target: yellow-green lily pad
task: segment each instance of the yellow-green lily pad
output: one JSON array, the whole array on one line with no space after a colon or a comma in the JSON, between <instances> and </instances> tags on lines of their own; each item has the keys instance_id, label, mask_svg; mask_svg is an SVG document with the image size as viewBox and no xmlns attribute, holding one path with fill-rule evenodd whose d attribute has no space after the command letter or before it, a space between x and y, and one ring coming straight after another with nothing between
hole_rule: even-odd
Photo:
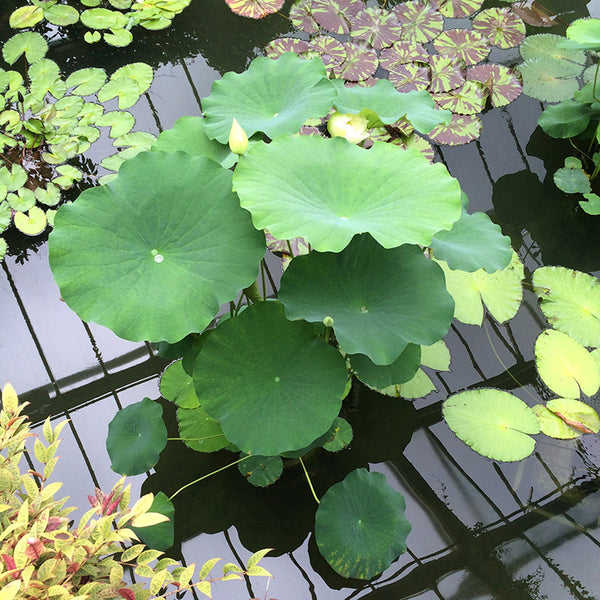
<instances>
[{"instance_id":1,"label":"yellow-green lily pad","mask_svg":"<svg viewBox=\"0 0 600 600\"><path fill-rule=\"evenodd\" d=\"M567 398L559 398L547 402L546 408L559 418L567 425L572 428L581 433L598 433L600 430L600 419L597 413L592 407L585 403L578 400Z\"/></svg>"},{"instance_id":2,"label":"yellow-green lily pad","mask_svg":"<svg viewBox=\"0 0 600 600\"><path fill-rule=\"evenodd\" d=\"M27 235L34 236L38 235L45 230L47 223L47 219L43 210L35 206L30 208L27 214L17 211L14 216L14 224L19 230Z\"/></svg>"}]
</instances>

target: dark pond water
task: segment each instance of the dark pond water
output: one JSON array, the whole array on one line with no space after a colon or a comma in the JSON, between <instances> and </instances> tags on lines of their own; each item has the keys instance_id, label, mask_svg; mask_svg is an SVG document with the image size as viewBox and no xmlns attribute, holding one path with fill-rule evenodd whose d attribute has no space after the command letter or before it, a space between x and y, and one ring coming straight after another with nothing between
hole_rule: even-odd
<instances>
[{"instance_id":1,"label":"dark pond water","mask_svg":"<svg viewBox=\"0 0 600 600\"><path fill-rule=\"evenodd\" d=\"M488 319L482 328L457 324L446 338L452 354L451 372L430 374L438 390L415 402L382 397L356 388L346 414L354 427L356 441L349 452L323 457L309 465L318 495L359 464L381 472L407 499L407 516L412 524L407 552L374 582L348 582L335 575L318 554L311 534L315 505L299 467L291 466L275 486L264 491L251 487L232 469L187 490L176 498L176 554L191 564L219 555L228 561L244 561L255 549L274 547L273 555L262 562L275 576L266 591L266 580L216 585L215 599L274 598L286 600L359 598L397 600L407 598L456 600L597 599L600 588L600 440L595 436L572 442L541 440L532 456L518 464L496 463L476 455L453 435L441 419L441 402L452 392L483 385L509 389L530 403L547 395L533 368L533 344L544 324L534 296L528 293L516 318L503 327ZM16 240L0 271L0 384L10 380L23 400L29 401L33 420L69 418L55 475L76 506L85 507L94 487L110 488L116 479L104 446L108 424L117 409L147 397L158 398L158 378L165 365L150 346L123 341L104 328L82 322L63 304L48 267L45 242L20 247ZM442 147L438 153L468 195L472 209L490 212L510 236L530 272L542 264L559 264L587 271L600 271L599 220L580 213L549 183L546 174L561 166L566 148L535 131L541 104L523 95L509 107L484 113L481 139L461 147ZM227 70L242 71L265 43L290 30L289 22L276 15L255 23L231 15L222 0L195 0L167 31L138 34L133 45L124 51L83 44L78 38L53 37L51 55L68 70L94 65L111 71L131 60L148 61L156 71L153 86L133 109L137 129L158 133L184 115L198 115L212 82ZM131 478L135 491L173 491L181 485L230 461L230 456L197 454L171 442L152 474ZM6 15L19 3L3 0L0 16L1 36L8 38ZM113 151L107 139L90 156L94 164ZM515 61L514 51L494 57L498 61ZM505 373L508 366L520 385ZM572 2L579 11L586 2Z\"/></svg>"}]
</instances>

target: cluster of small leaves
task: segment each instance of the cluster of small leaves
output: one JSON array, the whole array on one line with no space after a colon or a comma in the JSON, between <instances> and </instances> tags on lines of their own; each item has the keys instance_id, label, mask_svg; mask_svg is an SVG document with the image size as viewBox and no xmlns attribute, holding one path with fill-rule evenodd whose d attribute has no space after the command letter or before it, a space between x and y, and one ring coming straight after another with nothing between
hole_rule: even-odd
<instances>
[{"instance_id":1,"label":"cluster of small leaves","mask_svg":"<svg viewBox=\"0 0 600 600\"><path fill-rule=\"evenodd\" d=\"M133 63L120 68L108 80L104 70L99 68L85 68L63 77L57 64L46 56L49 45L39 33L23 31L9 39L2 47L3 59L12 66L23 56L24 77L20 71L0 69L0 233L12 224L25 234L36 236L52 225L56 207L61 201L61 193L83 178L83 171L68 163L87 151L100 136L102 127L106 128L116 147L126 148L121 156L128 157L145 148L140 146L141 141L154 141L154 137L144 133L129 133L135 123L133 115L127 111L149 87L153 77L152 68L143 63ZM101 103L118 97L118 110L106 112ZM0 237L0 261L6 252L6 242ZM120 159L110 158L106 162L116 170Z\"/></svg>"},{"instance_id":2,"label":"cluster of small leaves","mask_svg":"<svg viewBox=\"0 0 600 600\"><path fill-rule=\"evenodd\" d=\"M89 29L84 36L85 42L94 43L103 39L109 45L120 47L127 46L133 39L132 28L138 25L148 30L158 30L168 27L175 16L188 6L191 0L80 0L77 7L59 0L29 0L29 5L17 8L11 15L9 21L11 27L20 29L32 27L44 21L56 26L68 26L79 22Z\"/></svg>"},{"instance_id":3,"label":"cluster of small leaves","mask_svg":"<svg viewBox=\"0 0 600 600\"><path fill-rule=\"evenodd\" d=\"M438 107L452 110L453 116L449 122L438 125L428 135L429 139L438 144L458 145L470 142L480 136L481 122L479 115L489 102L492 106L504 106L516 99L521 91L520 75L509 67L485 62L492 46L507 48L517 46L525 37L525 24L511 7L482 9L481 0L459 0L430 2L419 0L408 0L389 9L366 6L362 0L299 0L290 8L290 19L297 29L310 35L308 40L291 37L274 40L265 47L266 56L277 57L283 52L292 51L303 57L321 56L332 77L343 79L351 85L372 85L381 68L398 91L425 90L430 91ZM410 129L404 130L379 130L370 134L371 139L416 147L430 156L434 153L428 143ZM472 29L451 29L444 32L444 18L472 17ZM424 45L431 42L435 53L430 53Z\"/></svg>"},{"instance_id":4,"label":"cluster of small leaves","mask_svg":"<svg viewBox=\"0 0 600 600\"><path fill-rule=\"evenodd\" d=\"M269 550L259 551L251 557L245 569L229 563L224 566L222 578L208 579L209 573L220 559L211 559L202 566L194 583L195 564L185 567L140 543L132 528L138 530L154 526L168 520L163 514L151 511L154 499L152 494L145 495L130 508L130 487L119 481L107 495L98 490L90 500L92 508L84 514L76 528L67 516L75 509L65 507L66 499L55 498L62 484L48 481L58 460L56 453L60 442L59 435L66 422L62 422L53 429L48 418L41 429L46 443L30 431L28 418L21 413L26 405L19 405L15 390L8 383L2 391L2 410L0 414L0 552L0 584L2 600L55 597L64 599L111 598L123 597L127 600L146 600L150 598L162 598L171 593L194 587L211 598L211 582L219 580L240 579L242 575L271 576L257 563ZM34 438L33 453L40 466L36 471L20 472L19 462L26 450L26 442ZM136 575L148 582L131 584L124 581L124 570L131 567Z\"/></svg>"}]
</instances>

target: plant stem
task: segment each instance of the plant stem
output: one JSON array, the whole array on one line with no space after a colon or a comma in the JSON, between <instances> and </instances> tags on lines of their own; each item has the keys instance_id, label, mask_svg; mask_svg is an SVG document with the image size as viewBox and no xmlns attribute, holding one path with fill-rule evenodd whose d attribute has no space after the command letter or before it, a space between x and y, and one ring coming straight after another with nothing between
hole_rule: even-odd
<instances>
[{"instance_id":1,"label":"plant stem","mask_svg":"<svg viewBox=\"0 0 600 600\"><path fill-rule=\"evenodd\" d=\"M600 62L598 62L596 68L594 79L593 89L592 94L593 98L598 102L600 102L600 101L596 96L596 89L598 74L600 66Z\"/></svg>"},{"instance_id":2,"label":"plant stem","mask_svg":"<svg viewBox=\"0 0 600 600\"><path fill-rule=\"evenodd\" d=\"M266 288L266 284L264 264L264 260L261 260L260 266L261 276L262 286L262 290L263 298L267 298Z\"/></svg>"},{"instance_id":3,"label":"plant stem","mask_svg":"<svg viewBox=\"0 0 600 600\"><path fill-rule=\"evenodd\" d=\"M218 469L186 484L180 488L168 498L171 500L182 491L191 486L207 478L241 462L252 456L250 454L243 457L238 460L233 462Z\"/></svg>"},{"instance_id":4,"label":"plant stem","mask_svg":"<svg viewBox=\"0 0 600 600\"><path fill-rule=\"evenodd\" d=\"M275 295L276 298L277 296L277 289L275 283L268 266L266 260L263 258L262 262L264 265L265 270L270 283ZM266 299L266 294L265 297Z\"/></svg>"},{"instance_id":5,"label":"plant stem","mask_svg":"<svg viewBox=\"0 0 600 600\"><path fill-rule=\"evenodd\" d=\"M306 478L310 489L314 498L318 505L319 503L320 505L320 501L315 491L311 480L304 463L301 456L300 458L299 456L299 460L304 472Z\"/></svg>"},{"instance_id":6,"label":"plant stem","mask_svg":"<svg viewBox=\"0 0 600 600\"><path fill-rule=\"evenodd\" d=\"M253 303L259 302L263 300L258 287L257 280L252 285L248 287L243 290L244 295Z\"/></svg>"},{"instance_id":7,"label":"plant stem","mask_svg":"<svg viewBox=\"0 0 600 600\"><path fill-rule=\"evenodd\" d=\"M168 436L167 441L201 441L220 437L224 437L224 434L217 434L215 435L197 438L191 438L173 437L169 437Z\"/></svg>"}]
</instances>

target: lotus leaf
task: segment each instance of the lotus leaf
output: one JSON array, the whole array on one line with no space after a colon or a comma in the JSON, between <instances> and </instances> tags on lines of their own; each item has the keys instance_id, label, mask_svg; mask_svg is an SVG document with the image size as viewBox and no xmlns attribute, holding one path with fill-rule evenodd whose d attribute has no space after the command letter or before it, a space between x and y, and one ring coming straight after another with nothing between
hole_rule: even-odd
<instances>
[{"instance_id":1,"label":"lotus leaf","mask_svg":"<svg viewBox=\"0 0 600 600\"><path fill-rule=\"evenodd\" d=\"M353 431L351 426L343 417L337 417L334 421L332 428L333 430L328 441L324 443L322 447L329 452L337 452L347 447L351 442L353 438Z\"/></svg>"},{"instance_id":2,"label":"lotus leaf","mask_svg":"<svg viewBox=\"0 0 600 600\"><path fill-rule=\"evenodd\" d=\"M241 16L256 19L260 19L268 15L279 11L283 5L284 0L225 0L226 3L233 12Z\"/></svg>"},{"instance_id":3,"label":"lotus leaf","mask_svg":"<svg viewBox=\"0 0 600 600\"><path fill-rule=\"evenodd\" d=\"M257 277L259 263L264 253L264 234L253 229L248 214L240 208L237 198L231 191L231 173L207 157L193 157L186 154L150 152L140 154L123 165L117 178L105 186L88 189L80 195L77 202L60 208L50 246L50 262L64 299L80 317L106 325L122 337L132 340L177 341L189 333L203 330L217 313L219 305L234 298L239 290L251 284Z\"/></svg>"},{"instance_id":4,"label":"lotus leaf","mask_svg":"<svg viewBox=\"0 0 600 600\"><path fill-rule=\"evenodd\" d=\"M332 84L328 79L323 63L316 59L305 61L291 53L286 53L275 60L262 57L255 58L246 71L240 74L229 72L220 80L214 82L211 94L202 101L206 117L205 128L208 137L227 144L233 118L237 120L248 136L260 131L272 138L287 133L296 133L306 119L326 116L336 95Z\"/></svg>"},{"instance_id":5,"label":"lotus leaf","mask_svg":"<svg viewBox=\"0 0 600 600\"><path fill-rule=\"evenodd\" d=\"M45 230L47 223L47 219L43 210L35 206L33 206L29 209L27 214L18 211L15 213L13 218L15 227L27 235L34 236L38 235Z\"/></svg>"},{"instance_id":6,"label":"lotus leaf","mask_svg":"<svg viewBox=\"0 0 600 600\"><path fill-rule=\"evenodd\" d=\"M183 362L181 359L175 361L168 366L163 373L160 380L160 390L162 397L172 402L175 402L179 407L187 409L194 408L200 405L195 392L192 377L186 373L183 367Z\"/></svg>"},{"instance_id":7,"label":"lotus leaf","mask_svg":"<svg viewBox=\"0 0 600 600\"><path fill-rule=\"evenodd\" d=\"M364 40L370 44L373 48L380 49L390 46L401 37L402 28L393 12L376 7L364 7L355 15L350 17L351 29L350 35L355 38Z\"/></svg>"},{"instance_id":8,"label":"lotus leaf","mask_svg":"<svg viewBox=\"0 0 600 600\"><path fill-rule=\"evenodd\" d=\"M521 94L522 86L519 75L513 70L502 65L488 64L483 65L479 65L469 68L467 72L467 80L481 83L487 91L493 107L505 106L514 100Z\"/></svg>"},{"instance_id":9,"label":"lotus leaf","mask_svg":"<svg viewBox=\"0 0 600 600\"><path fill-rule=\"evenodd\" d=\"M441 14L432 6L427 1L417 0L409 0L394 7L393 11L402 26L401 39L421 43L426 43L432 40L442 32L444 24L444 20Z\"/></svg>"},{"instance_id":10,"label":"lotus leaf","mask_svg":"<svg viewBox=\"0 0 600 600\"><path fill-rule=\"evenodd\" d=\"M547 436L559 439L573 439L580 436L581 432L574 429L568 425L558 416L541 404L537 404L532 407L532 409L538 418L540 425L540 431Z\"/></svg>"},{"instance_id":11,"label":"lotus leaf","mask_svg":"<svg viewBox=\"0 0 600 600\"><path fill-rule=\"evenodd\" d=\"M578 400L567 398L560 398L547 401L546 408L556 415L565 423L576 430L581 433L598 433L600 430L600 419L597 413L592 407L585 403Z\"/></svg>"},{"instance_id":12,"label":"lotus leaf","mask_svg":"<svg viewBox=\"0 0 600 600\"><path fill-rule=\"evenodd\" d=\"M376 144L368 151L339 138L327 139L315 136L282 137L269 144L261 144L252 148L241 158L234 174L234 189L239 194L241 205L251 212L255 226L261 229L266 228L278 239L306 238L312 247L320 251L341 251L356 233L369 232L384 247L392 247L407 243L428 245L436 232L450 227L460 216L460 187L441 164L431 165L418 151L401 149L390 144Z\"/></svg>"},{"instance_id":13,"label":"lotus leaf","mask_svg":"<svg viewBox=\"0 0 600 600\"><path fill-rule=\"evenodd\" d=\"M523 92L528 95L545 102L559 102L573 97L574 93L579 89L579 84L576 78L581 72L583 67L575 63L564 61L559 61L546 57L539 57L527 61L519 65L518 68L523 78Z\"/></svg>"},{"instance_id":14,"label":"lotus leaf","mask_svg":"<svg viewBox=\"0 0 600 600\"><path fill-rule=\"evenodd\" d=\"M442 408L443 416L451 430L464 442L477 452L494 460L503 461L518 461L530 455L535 448L535 440L529 435L540 433L539 422L534 412L521 400L508 392L492 389L478 389L458 393L451 396L445 401Z\"/></svg>"},{"instance_id":15,"label":"lotus leaf","mask_svg":"<svg viewBox=\"0 0 600 600\"><path fill-rule=\"evenodd\" d=\"M260 487L266 487L278 480L283 471L283 459L279 456L251 456L238 464L238 470L252 485Z\"/></svg>"},{"instance_id":16,"label":"lotus leaf","mask_svg":"<svg viewBox=\"0 0 600 600\"><path fill-rule=\"evenodd\" d=\"M416 375L421 358L421 347L415 344L408 344L395 361L389 365L381 366L374 364L368 357L363 354L354 354L349 357L352 369L361 381L370 387L376 389L383 389L393 385L402 384L412 379Z\"/></svg>"},{"instance_id":17,"label":"lotus leaf","mask_svg":"<svg viewBox=\"0 0 600 600\"><path fill-rule=\"evenodd\" d=\"M377 365L389 365L397 359L408 343L431 344L440 339L447 333L453 314L453 302L446 290L442 273L435 264L427 259L418 247L409 245L385 250L370 235L361 235L354 238L346 249L339 253L324 253L314 252L294 259L283 275L279 297L286 309L288 317L294 319L303 318L311 322L321 322L327 315L333 318L336 337L342 349L349 354L365 354Z\"/></svg>"},{"instance_id":18,"label":"lotus leaf","mask_svg":"<svg viewBox=\"0 0 600 600\"><path fill-rule=\"evenodd\" d=\"M573 137L584 131L587 127L590 121L593 112L589 104L583 104L572 99L568 99L556 105L549 106L543 111L538 120L538 124L541 126L545 133L554 138L566 138Z\"/></svg>"},{"instance_id":19,"label":"lotus leaf","mask_svg":"<svg viewBox=\"0 0 600 600\"><path fill-rule=\"evenodd\" d=\"M379 79L373 87L345 87L342 80L334 80L337 92L337 96L334 103L338 111L344 113L359 113L365 109L375 113L382 124L393 124L402 117L406 117L417 130L423 133L428 133L436 124L449 122L451 116L449 112L436 110L434 101L426 91L416 91L403 94L399 93L389 81L384 79Z\"/></svg>"},{"instance_id":20,"label":"lotus leaf","mask_svg":"<svg viewBox=\"0 0 600 600\"><path fill-rule=\"evenodd\" d=\"M32 27L44 19L44 12L42 8L38 6L22 6L13 11L10 16L9 21L10 27L15 29Z\"/></svg>"},{"instance_id":21,"label":"lotus leaf","mask_svg":"<svg viewBox=\"0 0 600 600\"><path fill-rule=\"evenodd\" d=\"M338 351L316 336L312 326L302 321L291 322L285 318L283 306L275 302L260 302L250 306L236 317L221 323L209 337L197 358L194 368L194 381L197 395L203 408L220 423L226 437L244 452L266 456L272 456L304 447L329 430L341 407L341 397L345 391L347 375L344 360Z\"/></svg>"},{"instance_id":22,"label":"lotus leaf","mask_svg":"<svg viewBox=\"0 0 600 600\"><path fill-rule=\"evenodd\" d=\"M554 174L553 179L558 188L567 193L581 193L583 194L591 192L590 178L584 170L581 161L574 157L567 157L565 160L565 167L557 170Z\"/></svg>"},{"instance_id":23,"label":"lotus leaf","mask_svg":"<svg viewBox=\"0 0 600 600\"><path fill-rule=\"evenodd\" d=\"M556 329L565 333L585 346L600 347L600 284L596 278L587 274L562 267L541 267L536 270L533 276L533 283L536 292L541 300L541 309L551 325Z\"/></svg>"},{"instance_id":24,"label":"lotus leaf","mask_svg":"<svg viewBox=\"0 0 600 600\"><path fill-rule=\"evenodd\" d=\"M501 323L513 318L518 310L522 299L522 288L521 283L524 273L523 265L514 251L513 258L505 269L492 273L486 273L483 269L470 273L450 269L444 261L439 261L446 278L446 285L455 302L455 318L464 323L481 325L483 320L483 302L492 316Z\"/></svg>"},{"instance_id":25,"label":"lotus leaf","mask_svg":"<svg viewBox=\"0 0 600 600\"><path fill-rule=\"evenodd\" d=\"M48 44L44 38L38 33L34 32L22 32L10 38L2 47L2 54L5 61L11 65L15 63L23 53L25 55L28 63L32 64L44 58L48 50Z\"/></svg>"},{"instance_id":26,"label":"lotus leaf","mask_svg":"<svg viewBox=\"0 0 600 600\"><path fill-rule=\"evenodd\" d=\"M566 30L566 37L571 41L563 42L563 47L570 48L581 48L593 50L600 50L600 19L579 19L572 22Z\"/></svg>"},{"instance_id":27,"label":"lotus leaf","mask_svg":"<svg viewBox=\"0 0 600 600\"><path fill-rule=\"evenodd\" d=\"M160 453L167 444L167 430L162 418L162 407L157 403L145 397L142 401L130 405L118 412L109 424L106 446L112 462L111 467L115 472L124 475L137 475L146 471L158 462Z\"/></svg>"},{"instance_id":28,"label":"lotus leaf","mask_svg":"<svg viewBox=\"0 0 600 600\"><path fill-rule=\"evenodd\" d=\"M148 548L160 551L168 550L173 545L174 539L174 521L175 509L171 500L161 491L154 495L153 501L149 509L148 513L158 513L165 516L170 520L145 527L130 527L133 531Z\"/></svg>"},{"instance_id":29,"label":"lotus leaf","mask_svg":"<svg viewBox=\"0 0 600 600\"><path fill-rule=\"evenodd\" d=\"M481 11L474 18L472 22L473 30L478 32L487 37L491 44L503 49L513 48L519 45L525 38L525 25L519 16L514 13L507 7L499 8L495 7Z\"/></svg>"},{"instance_id":30,"label":"lotus leaf","mask_svg":"<svg viewBox=\"0 0 600 600\"><path fill-rule=\"evenodd\" d=\"M319 550L333 569L346 578L370 579L384 570L401 554L406 551L406 539L412 527L404 515L405 505L404 497L388 485L383 474L361 468L350 472L343 481L331 486L322 498L315 516L315 537Z\"/></svg>"},{"instance_id":31,"label":"lotus leaf","mask_svg":"<svg viewBox=\"0 0 600 600\"><path fill-rule=\"evenodd\" d=\"M541 333L537 339L535 345L536 365L541 378L552 391L566 398L579 398L580 390L589 397L597 392L600 385L600 375L595 361L590 352L567 334L557 330L546 330Z\"/></svg>"},{"instance_id":32,"label":"lotus leaf","mask_svg":"<svg viewBox=\"0 0 600 600\"><path fill-rule=\"evenodd\" d=\"M185 444L192 449L201 452L214 452L223 449L230 445L230 441L226 438L220 425L216 420L208 415L202 407L198 406L190 408L181 407L177 409L177 418L179 426L179 434Z\"/></svg>"}]
</instances>

